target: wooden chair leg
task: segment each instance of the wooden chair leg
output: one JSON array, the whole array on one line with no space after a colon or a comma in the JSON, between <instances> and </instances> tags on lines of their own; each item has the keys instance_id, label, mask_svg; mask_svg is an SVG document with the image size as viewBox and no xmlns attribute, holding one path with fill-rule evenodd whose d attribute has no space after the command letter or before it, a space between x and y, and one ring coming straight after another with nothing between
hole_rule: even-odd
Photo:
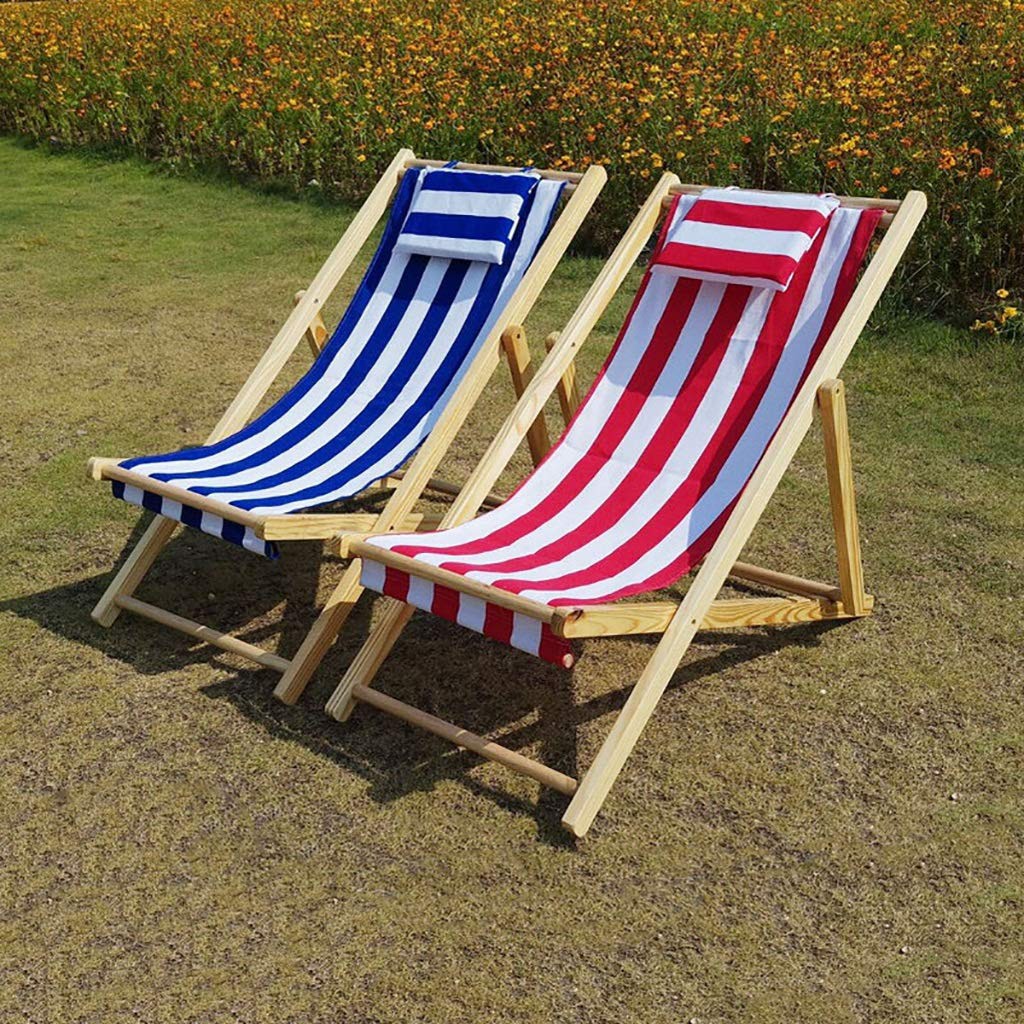
<instances>
[{"instance_id":1,"label":"wooden chair leg","mask_svg":"<svg viewBox=\"0 0 1024 1024\"><path fill-rule=\"evenodd\" d=\"M501 341L509 366L516 398L520 398L533 377L534 371L524 329L520 326L512 326L502 334ZM543 411L533 422L527 431L527 439L533 463L537 466L550 449L551 444Z\"/></svg>"},{"instance_id":2,"label":"wooden chair leg","mask_svg":"<svg viewBox=\"0 0 1024 1024\"><path fill-rule=\"evenodd\" d=\"M295 704L325 655L332 645L364 589L360 585L360 562L354 561L346 569L341 580L332 593L274 690L275 697L287 704Z\"/></svg>"},{"instance_id":3,"label":"wooden chair leg","mask_svg":"<svg viewBox=\"0 0 1024 1024\"><path fill-rule=\"evenodd\" d=\"M591 766L579 781L579 785L561 820L562 826L579 838L586 834L687 650L697 629L697 619L678 615L664 636L633 689Z\"/></svg>"},{"instance_id":4,"label":"wooden chair leg","mask_svg":"<svg viewBox=\"0 0 1024 1024\"><path fill-rule=\"evenodd\" d=\"M170 539L179 524L173 520L158 515L150 524L111 582L91 613L93 620L105 627L111 627L122 610L115 600L120 597L130 597L142 581L160 552Z\"/></svg>"},{"instance_id":5,"label":"wooden chair leg","mask_svg":"<svg viewBox=\"0 0 1024 1024\"><path fill-rule=\"evenodd\" d=\"M575 415L581 401L577 383L575 361L570 361L556 387L557 394L562 414L564 424L567 426ZM560 332L552 332L545 340L545 349L549 353L558 340Z\"/></svg>"},{"instance_id":6,"label":"wooden chair leg","mask_svg":"<svg viewBox=\"0 0 1024 1024\"><path fill-rule=\"evenodd\" d=\"M357 685L369 687L377 672L415 611L413 606L391 599L385 599L381 616L326 705L327 713L339 721L345 721L351 713L354 704L352 694Z\"/></svg>"},{"instance_id":7,"label":"wooden chair leg","mask_svg":"<svg viewBox=\"0 0 1024 1024\"><path fill-rule=\"evenodd\" d=\"M844 386L842 380L833 379L823 382L817 394L822 419L826 467L839 570L841 599L847 613L860 616L868 613L870 603L864 585L852 468L852 462Z\"/></svg>"}]
</instances>

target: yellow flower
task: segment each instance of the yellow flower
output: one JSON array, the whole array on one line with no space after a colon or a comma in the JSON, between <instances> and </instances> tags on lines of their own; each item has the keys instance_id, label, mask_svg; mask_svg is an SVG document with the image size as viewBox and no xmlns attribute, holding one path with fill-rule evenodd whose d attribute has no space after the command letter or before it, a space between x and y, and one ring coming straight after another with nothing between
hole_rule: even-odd
<instances>
[{"instance_id":1,"label":"yellow flower","mask_svg":"<svg viewBox=\"0 0 1024 1024\"><path fill-rule=\"evenodd\" d=\"M996 291L996 296L1000 299L1005 299L1009 297L1009 292L1005 288L1001 288Z\"/></svg>"}]
</instances>

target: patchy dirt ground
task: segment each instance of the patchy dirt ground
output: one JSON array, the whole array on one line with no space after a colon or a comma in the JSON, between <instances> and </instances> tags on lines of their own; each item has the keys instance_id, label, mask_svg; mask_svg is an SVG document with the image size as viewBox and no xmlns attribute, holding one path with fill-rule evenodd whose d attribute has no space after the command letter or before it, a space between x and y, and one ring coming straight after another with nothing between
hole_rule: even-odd
<instances>
[{"instance_id":1,"label":"patchy dirt ground","mask_svg":"<svg viewBox=\"0 0 1024 1024\"><path fill-rule=\"evenodd\" d=\"M347 214L208 184L169 180L137 166L46 155L0 142L0 471L0 1021L385 1024L413 1022L794 1024L1015 1022L1024 1017L1022 731L1024 516L1024 355L922 322L877 324L847 368L866 566L878 613L862 623L703 635L682 667L588 838L575 844L560 829L561 798L364 707L341 727L322 714L323 703L365 635L373 610L366 600L297 708L273 701L274 676L127 615L105 632L87 614L137 529L133 512L83 476L88 454L127 455L201 440L340 231ZM651 649L648 639L592 641L571 675L436 620L419 616L379 676L385 690L574 773L589 762ZM341 566L302 546L272 564L190 531L170 545L139 595L290 655ZM752 541L749 557L790 571L828 576L833 568L820 439L813 434ZM598 265L567 262L530 325L534 341L564 322ZM500 375L446 470L463 477L508 406L510 388ZM588 380L613 336L621 301L583 361Z\"/></svg>"}]
</instances>

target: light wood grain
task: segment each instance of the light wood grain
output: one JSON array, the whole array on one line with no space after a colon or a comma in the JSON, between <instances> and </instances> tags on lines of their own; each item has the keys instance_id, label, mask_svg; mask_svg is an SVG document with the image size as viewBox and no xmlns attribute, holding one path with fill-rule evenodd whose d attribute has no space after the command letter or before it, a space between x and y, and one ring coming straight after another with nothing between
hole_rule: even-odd
<instances>
[{"instance_id":1,"label":"light wood grain","mask_svg":"<svg viewBox=\"0 0 1024 1024\"><path fill-rule=\"evenodd\" d=\"M713 602L700 623L700 630L729 629L849 618L855 615L841 603L824 599L779 597L775 598L752 598L718 599ZM679 606L677 602L623 602L614 604L587 606L578 610L577 614L554 619L552 626L558 634L570 639L602 636L664 633Z\"/></svg>"},{"instance_id":2,"label":"light wood grain","mask_svg":"<svg viewBox=\"0 0 1024 1024\"><path fill-rule=\"evenodd\" d=\"M362 530L369 532L373 530L378 517L375 513L313 513L309 514L294 514L265 517L255 532L257 536L267 541L333 540L337 535ZM437 512L414 512L408 514L396 528L402 532L410 532L436 529L440 523L443 513Z\"/></svg>"},{"instance_id":3,"label":"light wood grain","mask_svg":"<svg viewBox=\"0 0 1024 1024\"><path fill-rule=\"evenodd\" d=\"M810 597L818 597L835 601L841 598L840 590L834 584L807 579L802 577L765 568L737 560L731 568L728 575L734 578L780 590L787 593Z\"/></svg>"},{"instance_id":4,"label":"light wood grain","mask_svg":"<svg viewBox=\"0 0 1024 1024\"><path fill-rule=\"evenodd\" d=\"M521 325L512 325L501 335L501 342L508 363L514 391L517 397L521 397L525 389L533 378L534 372L525 331ZM550 449L550 440L543 410L527 430L527 441L534 466L538 465Z\"/></svg>"},{"instance_id":5,"label":"light wood grain","mask_svg":"<svg viewBox=\"0 0 1024 1024\"><path fill-rule=\"evenodd\" d=\"M821 412L827 476L839 571L842 603L856 615L865 614L868 596L865 592L854 487L851 448L844 387L841 380L833 379L824 382L817 392L818 404Z\"/></svg>"}]
</instances>

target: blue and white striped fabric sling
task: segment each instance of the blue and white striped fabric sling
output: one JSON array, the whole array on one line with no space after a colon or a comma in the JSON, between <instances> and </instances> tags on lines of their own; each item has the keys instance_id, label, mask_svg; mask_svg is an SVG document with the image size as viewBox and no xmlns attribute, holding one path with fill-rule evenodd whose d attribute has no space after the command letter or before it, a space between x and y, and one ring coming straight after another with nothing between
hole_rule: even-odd
<instances>
[{"instance_id":1,"label":"blue and white striped fabric sling","mask_svg":"<svg viewBox=\"0 0 1024 1024\"><path fill-rule=\"evenodd\" d=\"M471 172L410 170L402 178L382 240L344 316L314 365L280 400L246 427L221 442L175 452L125 460L120 466L260 516L305 511L350 497L402 466L425 440L535 256L553 219L563 185L531 174L483 175ZM500 181L494 204L504 218L508 207L508 179L527 179L521 206L500 262L453 258L400 251L396 243L426 177L441 173ZM114 496L270 557L278 556L276 544L260 539L247 527L131 485L113 481ZM478 190L468 194L468 212L486 212L486 195Z\"/></svg>"}]
</instances>

